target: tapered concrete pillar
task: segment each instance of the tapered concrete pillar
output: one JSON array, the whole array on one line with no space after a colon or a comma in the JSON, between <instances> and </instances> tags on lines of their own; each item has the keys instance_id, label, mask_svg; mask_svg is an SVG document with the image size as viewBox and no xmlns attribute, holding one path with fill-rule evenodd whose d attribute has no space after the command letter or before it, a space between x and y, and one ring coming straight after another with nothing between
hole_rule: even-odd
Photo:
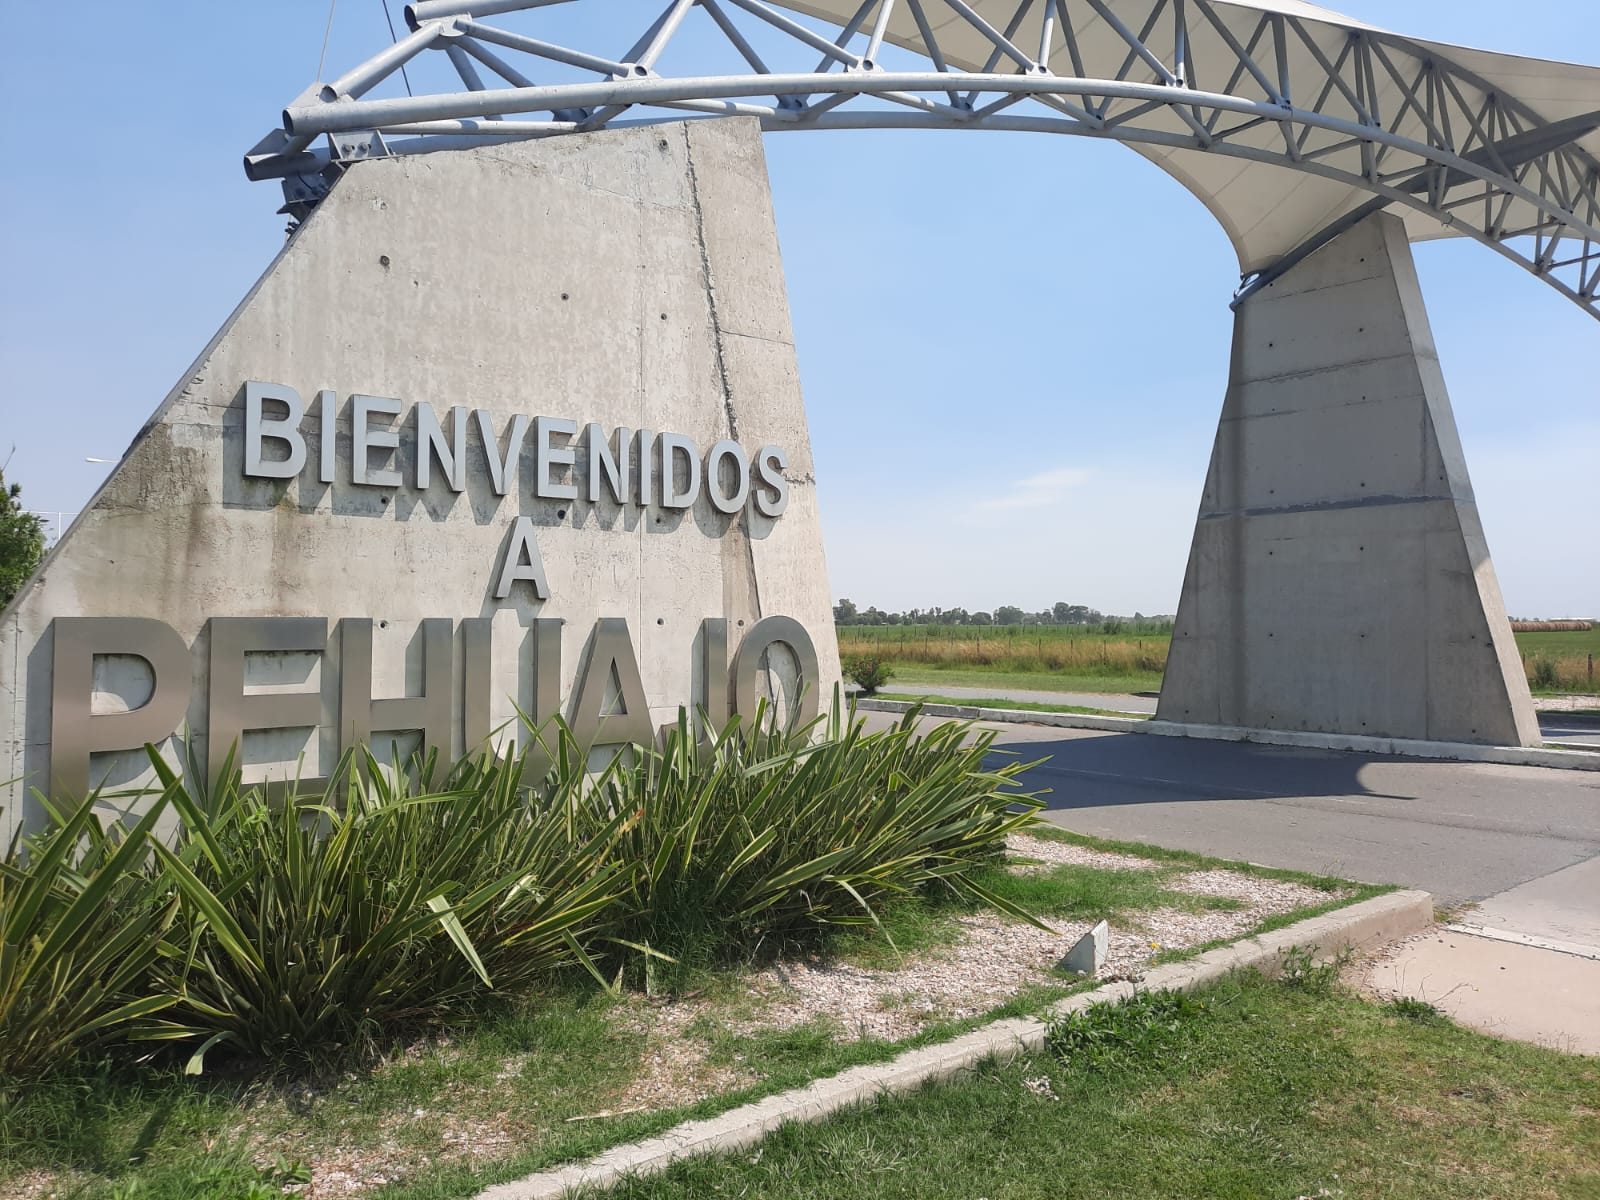
<instances>
[{"instance_id":1,"label":"tapered concrete pillar","mask_svg":"<svg viewBox=\"0 0 1600 1200\"><path fill-rule=\"evenodd\" d=\"M724 722L730 705L768 693L795 706L803 682L826 704L840 680L811 457L759 126L749 117L632 129L352 164L202 353L32 580L0 614L0 844L37 813L27 788L76 797L89 785L144 786L154 777L141 743L152 742L173 762L217 763L237 740L247 780L322 775L354 741L467 752L517 726L519 710L542 720L557 712L597 739L604 716L617 742L643 740L685 708Z\"/></svg>"},{"instance_id":2,"label":"tapered concrete pillar","mask_svg":"<svg viewBox=\"0 0 1600 1200\"><path fill-rule=\"evenodd\" d=\"M1230 381L1199 513L1158 713L1171 721L1490 744L1538 744L1538 727L1487 548L1402 222L1382 213L1360 224L1242 304L1237 314Z\"/></svg>"}]
</instances>

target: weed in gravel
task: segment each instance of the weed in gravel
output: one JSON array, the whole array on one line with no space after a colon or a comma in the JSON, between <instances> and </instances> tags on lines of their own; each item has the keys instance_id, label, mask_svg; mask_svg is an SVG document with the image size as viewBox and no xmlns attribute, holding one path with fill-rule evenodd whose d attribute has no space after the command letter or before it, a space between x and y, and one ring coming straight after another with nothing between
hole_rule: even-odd
<instances>
[{"instance_id":1,"label":"weed in gravel","mask_svg":"<svg viewBox=\"0 0 1600 1200\"><path fill-rule=\"evenodd\" d=\"M1451 1023L1449 1017L1433 1004L1419 998L1406 996L1396 996L1385 1002L1382 1007L1385 1012L1399 1019L1425 1025L1442 1025Z\"/></svg>"},{"instance_id":2,"label":"weed in gravel","mask_svg":"<svg viewBox=\"0 0 1600 1200\"><path fill-rule=\"evenodd\" d=\"M1338 982L1342 972L1354 956L1348 948L1331 957L1322 955L1315 947L1291 946L1282 951L1280 957L1280 979L1285 986L1314 996L1325 996L1331 993Z\"/></svg>"}]
</instances>

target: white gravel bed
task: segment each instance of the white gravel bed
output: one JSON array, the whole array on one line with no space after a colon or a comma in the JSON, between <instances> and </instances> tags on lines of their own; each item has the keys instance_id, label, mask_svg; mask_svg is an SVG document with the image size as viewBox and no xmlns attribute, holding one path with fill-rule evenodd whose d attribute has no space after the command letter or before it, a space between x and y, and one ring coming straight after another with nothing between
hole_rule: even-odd
<instances>
[{"instance_id":1,"label":"white gravel bed","mask_svg":"<svg viewBox=\"0 0 1600 1200\"><path fill-rule=\"evenodd\" d=\"M782 963L751 975L749 987L755 1010L722 1020L726 1027L741 1033L787 1029L818 1020L827 1021L846 1041L869 1037L894 1040L913 1035L933 1022L981 1015L1030 985L1062 981L1051 970L1093 922L1058 922L1052 933L1000 915L983 914L956 918L962 934L955 943L909 957L901 965L887 969L818 960ZM1129 915L1112 928L1102 979L1138 975L1155 954L1241 936L1267 916L1325 902L1330 894L1299 884L1212 870L1177 875L1169 886L1174 890L1235 898L1244 903L1238 911L1197 913L1169 907ZM697 1000L651 1007L642 1027L652 1038L652 1069L681 1058L687 1067L697 1055L680 1035L701 1014L716 1016L716 1005ZM1018 836L1010 845L1015 854L1077 864L1119 868L1160 866L1147 860Z\"/></svg>"},{"instance_id":2,"label":"white gravel bed","mask_svg":"<svg viewBox=\"0 0 1600 1200\"><path fill-rule=\"evenodd\" d=\"M1013 834L1007 837L1007 848L1011 855L1041 860L1045 864L1082 866L1108 870L1145 870L1161 867L1160 863L1140 857L1112 852L1099 851L1076 845L1045 840L1022 834ZM1025 866L1016 869L1031 869Z\"/></svg>"},{"instance_id":3,"label":"white gravel bed","mask_svg":"<svg viewBox=\"0 0 1600 1200\"><path fill-rule=\"evenodd\" d=\"M1169 885L1174 890L1201 895L1236 898L1252 906L1263 906L1270 912L1282 912L1323 903L1330 899L1330 894L1303 884L1247 875L1225 870L1209 870L1187 873L1174 879Z\"/></svg>"}]
</instances>

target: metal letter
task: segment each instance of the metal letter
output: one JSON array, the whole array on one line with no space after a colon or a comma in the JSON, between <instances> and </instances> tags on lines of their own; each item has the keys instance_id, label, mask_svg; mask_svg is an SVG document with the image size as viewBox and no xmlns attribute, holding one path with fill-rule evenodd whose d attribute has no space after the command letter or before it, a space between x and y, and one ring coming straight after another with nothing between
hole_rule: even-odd
<instances>
[{"instance_id":1,"label":"metal letter","mask_svg":"<svg viewBox=\"0 0 1600 1200\"><path fill-rule=\"evenodd\" d=\"M699 493L701 481L701 467L695 442L686 436L664 432L659 439L661 464L662 506L671 509L683 509L692 507ZM677 488L677 472L675 458L685 462L687 469L687 482L681 493Z\"/></svg>"},{"instance_id":2,"label":"metal letter","mask_svg":"<svg viewBox=\"0 0 1600 1200\"><path fill-rule=\"evenodd\" d=\"M707 491L712 504L718 511L730 515L738 513L744 506L749 495L750 475L748 459L738 442L730 439L723 439L715 443L707 455L705 476ZM732 458L734 465L736 486L732 494L724 494L721 489L722 477L721 466L723 459Z\"/></svg>"},{"instance_id":3,"label":"metal letter","mask_svg":"<svg viewBox=\"0 0 1600 1200\"><path fill-rule=\"evenodd\" d=\"M369 427L371 416L396 417L401 411L401 403L397 399L356 394L352 396L353 450L352 484L370 486L397 487L402 483L397 464L373 469L369 463L369 454L372 449L386 450L391 460L398 450L399 438L390 422L377 431Z\"/></svg>"},{"instance_id":4,"label":"metal letter","mask_svg":"<svg viewBox=\"0 0 1600 1200\"><path fill-rule=\"evenodd\" d=\"M320 429L319 440L319 483L332 484L335 480L337 444L337 392L325 389L318 392Z\"/></svg>"},{"instance_id":5,"label":"metal letter","mask_svg":"<svg viewBox=\"0 0 1600 1200\"><path fill-rule=\"evenodd\" d=\"M148 618L57 618L53 622L50 755L52 798L82 800L89 792L90 754L97 752L131 750L162 741L177 730L187 711L191 678L190 653L182 639L168 624ZM100 655L129 655L144 659L155 677L149 700L139 708L119 713L93 714L92 707L94 658Z\"/></svg>"},{"instance_id":6,"label":"metal letter","mask_svg":"<svg viewBox=\"0 0 1600 1200\"><path fill-rule=\"evenodd\" d=\"M702 703L708 723L714 731L720 731L729 719L728 652L728 621L724 618L706 618L702 623L703 694Z\"/></svg>"},{"instance_id":7,"label":"metal letter","mask_svg":"<svg viewBox=\"0 0 1600 1200\"><path fill-rule=\"evenodd\" d=\"M588 748L598 745L632 744L650 746L654 738L647 701L626 620L621 618L603 618L596 623L585 665L576 688L570 720L574 736L581 746ZM616 700L621 706L606 703L613 678L616 682Z\"/></svg>"},{"instance_id":8,"label":"metal letter","mask_svg":"<svg viewBox=\"0 0 1600 1200\"><path fill-rule=\"evenodd\" d=\"M563 620L550 618L539 618L533 622L534 650L534 679L531 710L536 722L541 726L561 712L561 669L562 647L561 637Z\"/></svg>"},{"instance_id":9,"label":"metal letter","mask_svg":"<svg viewBox=\"0 0 1600 1200\"><path fill-rule=\"evenodd\" d=\"M513 584L520 580L531 581L537 600L549 600L549 589L531 519L520 515L515 521L494 594L496 601L508 598Z\"/></svg>"},{"instance_id":10,"label":"metal letter","mask_svg":"<svg viewBox=\"0 0 1600 1200\"><path fill-rule=\"evenodd\" d=\"M216 780L230 752L247 730L319 727L323 722L322 690L310 692L245 694L244 685L246 654L253 652L326 652L328 621L324 618L212 618L208 621L210 638L208 697L207 764L208 782Z\"/></svg>"},{"instance_id":11,"label":"metal letter","mask_svg":"<svg viewBox=\"0 0 1600 1200\"><path fill-rule=\"evenodd\" d=\"M452 621L441 617L421 621L423 640L423 676L421 696L378 699L372 698L372 621L367 618L346 618L341 621L340 706L340 753L362 743L370 746L373 732L422 732L424 753L435 747L446 761L453 755L451 740L453 669Z\"/></svg>"},{"instance_id":12,"label":"metal letter","mask_svg":"<svg viewBox=\"0 0 1600 1200\"><path fill-rule=\"evenodd\" d=\"M626 503L628 492L630 431L626 426L616 429L616 449L615 454L599 423L590 423L584 428L588 447L587 498L590 503L598 503L600 498L602 475L615 503Z\"/></svg>"},{"instance_id":13,"label":"metal letter","mask_svg":"<svg viewBox=\"0 0 1600 1200\"><path fill-rule=\"evenodd\" d=\"M757 472L764 487L770 490L770 496L760 491L755 495L755 506L761 514L770 518L777 518L786 510L788 499L788 485L782 474L788 464L785 452L778 446L765 446L758 451L756 463Z\"/></svg>"},{"instance_id":14,"label":"metal letter","mask_svg":"<svg viewBox=\"0 0 1600 1200\"><path fill-rule=\"evenodd\" d=\"M651 452L654 436L649 429L639 429L637 433L637 455L639 466L639 492L638 501L641 507L649 507L653 500L652 464L653 458Z\"/></svg>"},{"instance_id":15,"label":"metal letter","mask_svg":"<svg viewBox=\"0 0 1600 1200\"><path fill-rule=\"evenodd\" d=\"M529 708L525 710L534 727L521 732L521 744L528 753L530 776L538 777L548 770L553 760L550 752L556 737L554 731L546 729L561 712L562 619L540 618L532 623L533 658L532 663L533 676Z\"/></svg>"},{"instance_id":16,"label":"metal letter","mask_svg":"<svg viewBox=\"0 0 1600 1200\"><path fill-rule=\"evenodd\" d=\"M578 494L576 483L556 483L550 477L552 467L570 468L576 463L576 451L570 446L570 439L577 433L577 423L569 419L540 416L535 421L536 478L533 491L537 497L551 499L576 499ZM561 436L569 441L560 447L552 445L551 436Z\"/></svg>"},{"instance_id":17,"label":"metal letter","mask_svg":"<svg viewBox=\"0 0 1600 1200\"><path fill-rule=\"evenodd\" d=\"M453 406L450 411L452 434L448 443L431 403L421 402L416 405L416 487L421 491L430 487L432 459L436 458L451 490L459 493L466 488L466 432L467 410L461 406Z\"/></svg>"},{"instance_id":18,"label":"metal letter","mask_svg":"<svg viewBox=\"0 0 1600 1200\"><path fill-rule=\"evenodd\" d=\"M471 756L487 750L492 730L491 717L492 617L464 619L460 624L460 648L462 667L463 711L463 751Z\"/></svg>"},{"instance_id":19,"label":"metal letter","mask_svg":"<svg viewBox=\"0 0 1600 1200\"><path fill-rule=\"evenodd\" d=\"M483 451L489 469L492 487L497 495L506 495L508 488L509 467L516 461L527 427L527 417L517 413L511 421L506 445L502 454L494 432L492 414L486 409L476 409L473 415L478 428Z\"/></svg>"},{"instance_id":20,"label":"metal letter","mask_svg":"<svg viewBox=\"0 0 1600 1200\"><path fill-rule=\"evenodd\" d=\"M790 714L786 722L791 728L815 718L819 711L820 667L814 644L806 630L798 621L786 616L771 616L756 622L735 652L731 672L735 712L746 718L754 717L758 704L757 682L759 673L764 670L769 673L768 692L776 701L782 680L773 681L771 661L763 663L771 646L776 643L786 644L794 656L799 671L788 696Z\"/></svg>"},{"instance_id":21,"label":"metal letter","mask_svg":"<svg viewBox=\"0 0 1600 1200\"><path fill-rule=\"evenodd\" d=\"M298 426L304 414L302 399L295 389L282 385L252 381L245 383L245 445L244 472L246 476L287 479L296 476L305 465L306 447ZM265 461L262 456L263 440L270 439L286 443L290 450L285 460ZM262 403L266 400L277 401L286 407L287 415L278 418L265 416Z\"/></svg>"}]
</instances>

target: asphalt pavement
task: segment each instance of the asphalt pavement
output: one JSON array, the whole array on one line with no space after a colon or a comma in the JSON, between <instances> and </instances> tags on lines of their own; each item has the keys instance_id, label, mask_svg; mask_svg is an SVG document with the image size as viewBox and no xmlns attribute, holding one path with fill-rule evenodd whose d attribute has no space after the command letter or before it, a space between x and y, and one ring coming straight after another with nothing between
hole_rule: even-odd
<instances>
[{"instance_id":1,"label":"asphalt pavement","mask_svg":"<svg viewBox=\"0 0 1600 1200\"><path fill-rule=\"evenodd\" d=\"M1026 786L1047 791L1047 819L1076 831L1109 838L1142 841L1283 867L1427 889L1442 906L1481 900L1600 855L1600 773L1410 759L1357 753L999 724L1001 746L1043 761L1026 773Z\"/></svg>"},{"instance_id":2,"label":"asphalt pavement","mask_svg":"<svg viewBox=\"0 0 1600 1200\"><path fill-rule=\"evenodd\" d=\"M1261 864L1428 890L1451 922L1401 945L1369 969L1368 984L1379 993L1402 992L1434 1002L1464 1023L1495 1033L1600 1055L1600 772L1439 761L1241 743L1064 729L1009 722L995 725L998 749L1034 762L1021 779L1026 788L1047 792L1045 818L1069 830L1106 838L1144 842Z\"/></svg>"}]
</instances>

